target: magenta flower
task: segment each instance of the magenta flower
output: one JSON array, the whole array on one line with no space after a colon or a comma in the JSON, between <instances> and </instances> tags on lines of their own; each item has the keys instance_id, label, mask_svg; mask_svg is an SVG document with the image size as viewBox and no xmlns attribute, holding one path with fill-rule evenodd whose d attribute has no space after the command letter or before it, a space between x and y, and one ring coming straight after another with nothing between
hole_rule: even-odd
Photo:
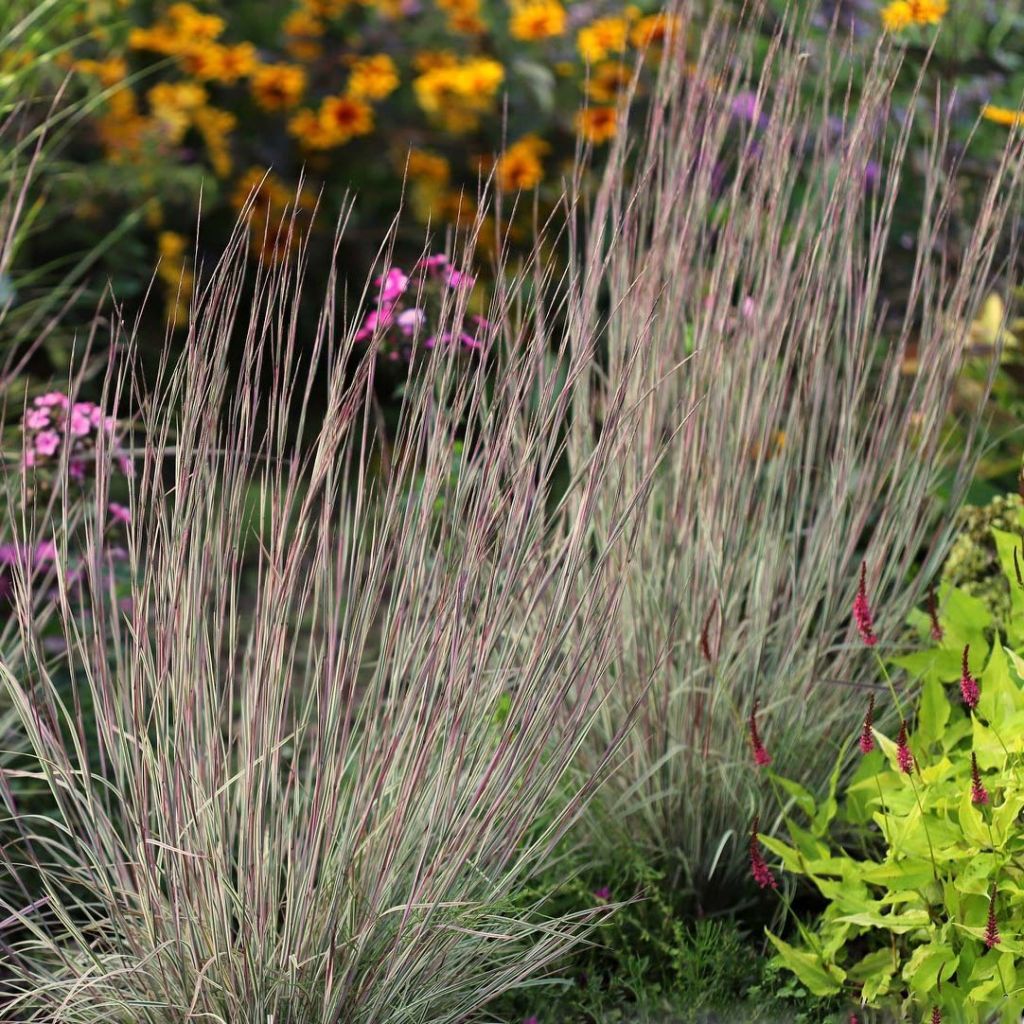
<instances>
[{"instance_id":1,"label":"magenta flower","mask_svg":"<svg viewBox=\"0 0 1024 1024\"><path fill-rule=\"evenodd\" d=\"M439 253L424 258L420 260L417 266L429 271L442 270L448 265L448 259L446 255Z\"/></svg>"},{"instance_id":2,"label":"magenta flower","mask_svg":"<svg viewBox=\"0 0 1024 1024\"><path fill-rule=\"evenodd\" d=\"M108 507L108 512L112 520L126 525L131 523L131 512L127 507L118 503L111 502Z\"/></svg>"},{"instance_id":3,"label":"magenta flower","mask_svg":"<svg viewBox=\"0 0 1024 1024\"><path fill-rule=\"evenodd\" d=\"M862 641L869 646L873 646L878 642L873 630L873 618L868 599L866 583L866 563L862 561L861 566L859 584L853 607L853 614L857 629Z\"/></svg>"},{"instance_id":4,"label":"magenta flower","mask_svg":"<svg viewBox=\"0 0 1024 1024\"><path fill-rule=\"evenodd\" d=\"M409 277L401 270L397 268L392 268L385 274L375 279L374 283L379 291L379 299L381 303L392 303L404 293L409 283Z\"/></svg>"},{"instance_id":5,"label":"magenta flower","mask_svg":"<svg viewBox=\"0 0 1024 1024\"><path fill-rule=\"evenodd\" d=\"M34 430L40 430L50 426L50 413L46 408L28 409L24 418L24 425L27 429Z\"/></svg>"},{"instance_id":6,"label":"magenta flower","mask_svg":"<svg viewBox=\"0 0 1024 1024\"><path fill-rule=\"evenodd\" d=\"M89 403L76 403L71 410L69 426L70 432L74 437L84 437L90 434L94 426L91 411L94 407Z\"/></svg>"},{"instance_id":7,"label":"magenta flower","mask_svg":"<svg viewBox=\"0 0 1024 1024\"><path fill-rule=\"evenodd\" d=\"M971 790L971 802L975 805L980 805L987 804L989 800L987 791L983 784L980 773L979 767L977 761L976 755L972 750L971 761L971 777L972 781Z\"/></svg>"},{"instance_id":8,"label":"magenta flower","mask_svg":"<svg viewBox=\"0 0 1024 1024\"><path fill-rule=\"evenodd\" d=\"M68 406L69 400L66 395L60 392L51 392L35 398L35 405L45 408L50 407L58 407L65 410Z\"/></svg>"},{"instance_id":9,"label":"magenta flower","mask_svg":"<svg viewBox=\"0 0 1024 1024\"><path fill-rule=\"evenodd\" d=\"M963 701L968 710L974 711L978 704L980 696L980 689L977 681L972 675L969 668L969 645L965 645L962 658L962 673L960 681L960 688Z\"/></svg>"},{"instance_id":10,"label":"magenta flower","mask_svg":"<svg viewBox=\"0 0 1024 1024\"><path fill-rule=\"evenodd\" d=\"M875 746L872 729L873 725L873 716L875 701L873 692L869 697L868 707L864 719L862 729L859 741L859 746L862 753L866 755L872 752Z\"/></svg>"},{"instance_id":11,"label":"magenta flower","mask_svg":"<svg viewBox=\"0 0 1024 1024\"><path fill-rule=\"evenodd\" d=\"M445 277L445 281L448 286L453 289L471 289L475 284L475 277L451 267L447 271Z\"/></svg>"},{"instance_id":12,"label":"magenta flower","mask_svg":"<svg viewBox=\"0 0 1024 1024\"><path fill-rule=\"evenodd\" d=\"M942 1024L942 1015L938 1005L933 1005L930 1021L930 1024Z\"/></svg>"},{"instance_id":13,"label":"magenta flower","mask_svg":"<svg viewBox=\"0 0 1024 1024\"><path fill-rule=\"evenodd\" d=\"M364 341L372 337L375 331L388 326L392 323L394 314L393 308L389 305L383 305L376 310L369 312L365 318L362 326L355 336L355 341Z\"/></svg>"},{"instance_id":14,"label":"magenta flower","mask_svg":"<svg viewBox=\"0 0 1024 1024\"><path fill-rule=\"evenodd\" d=\"M901 723L897 741L897 762L900 771L906 774L911 774L913 770L913 756L909 748L906 722L904 719Z\"/></svg>"},{"instance_id":15,"label":"magenta flower","mask_svg":"<svg viewBox=\"0 0 1024 1024\"><path fill-rule=\"evenodd\" d=\"M750 739L756 767L763 767L771 764L772 758L763 744L759 734L756 718L759 706L759 700L755 700L748 722Z\"/></svg>"},{"instance_id":16,"label":"magenta flower","mask_svg":"<svg viewBox=\"0 0 1024 1024\"><path fill-rule=\"evenodd\" d=\"M761 852L758 832L759 828L759 816L755 816L752 824L749 849L752 876L759 887L763 889L768 888L777 889L777 881L767 864Z\"/></svg>"},{"instance_id":17,"label":"magenta flower","mask_svg":"<svg viewBox=\"0 0 1024 1024\"><path fill-rule=\"evenodd\" d=\"M605 902L610 901L612 897L611 888L606 885L598 888L593 893L594 898L600 901Z\"/></svg>"},{"instance_id":18,"label":"magenta flower","mask_svg":"<svg viewBox=\"0 0 1024 1024\"><path fill-rule=\"evenodd\" d=\"M422 326L426 319L426 313L422 309L415 307L410 309L407 309L398 315L395 322L400 330L407 336L411 336Z\"/></svg>"},{"instance_id":19,"label":"magenta flower","mask_svg":"<svg viewBox=\"0 0 1024 1024\"><path fill-rule=\"evenodd\" d=\"M60 445L60 436L55 430L45 430L36 434L34 441L35 450L39 454L45 456L52 456L58 449Z\"/></svg>"},{"instance_id":20,"label":"magenta flower","mask_svg":"<svg viewBox=\"0 0 1024 1024\"><path fill-rule=\"evenodd\" d=\"M1001 940L997 924L995 909L996 888L993 884L990 894L988 913L984 938L984 943L987 948L991 949L1000 944Z\"/></svg>"}]
</instances>

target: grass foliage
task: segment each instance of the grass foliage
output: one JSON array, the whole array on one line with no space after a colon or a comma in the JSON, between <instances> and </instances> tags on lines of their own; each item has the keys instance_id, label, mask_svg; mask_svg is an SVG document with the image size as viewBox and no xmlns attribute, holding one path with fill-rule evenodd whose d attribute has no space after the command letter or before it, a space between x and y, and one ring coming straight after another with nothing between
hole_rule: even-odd
<instances>
[{"instance_id":1,"label":"grass foliage","mask_svg":"<svg viewBox=\"0 0 1024 1024\"><path fill-rule=\"evenodd\" d=\"M154 384L143 386L139 324L113 317L103 405L131 415L134 458L127 551L130 602L116 590L106 542L111 473L102 443L86 510L71 510L61 479L44 504L17 462L7 464L8 533L21 543L52 539L57 554L47 574L16 573L13 636L4 645L0 684L30 761L5 775L7 889L0 907L3 1019L31 1022L375 1024L463 1021L560 960L605 913L600 904L555 913L522 897L582 813L591 858L608 865L627 847L679 901L735 905L744 899L745 832L759 799L744 727L756 696L764 708L763 736L784 773L814 786L833 754L821 740L864 714L851 692L861 656L847 633L858 568L866 556L884 644L917 596L911 569L934 570L948 543L949 517L935 493L955 504L969 477L974 452L948 453L943 426L968 324L1011 241L1022 166L1016 142L1008 148L971 225L958 224L938 123L913 277L897 311L882 302L883 271L906 151L875 152L873 126L888 113L894 57L879 51L854 112L839 91L819 90L815 118L839 117L839 141L826 145L801 100L809 72L785 23L753 83L769 116L755 136L730 113L755 63L724 25L713 25L696 68L665 58L649 122L621 134L593 205L567 183L567 268L538 254L523 267L503 262L488 318L500 328L492 349L472 366L441 350L417 352L396 434L385 433L374 398L376 344L355 345L356 315L332 272L313 339L300 334L306 250L272 267L252 263L240 228L217 264L200 272L181 357L164 356ZM701 985L699 948L726 933L678 930L680 984ZM19 807L11 781L45 789L49 808ZM43 644L38 609L46 597L61 643ZM457 330L466 296L453 290L442 316ZM931 256L956 231L956 264ZM881 161L881 188L865 187L867 160ZM456 254L468 265L472 238Z\"/></svg>"}]
</instances>

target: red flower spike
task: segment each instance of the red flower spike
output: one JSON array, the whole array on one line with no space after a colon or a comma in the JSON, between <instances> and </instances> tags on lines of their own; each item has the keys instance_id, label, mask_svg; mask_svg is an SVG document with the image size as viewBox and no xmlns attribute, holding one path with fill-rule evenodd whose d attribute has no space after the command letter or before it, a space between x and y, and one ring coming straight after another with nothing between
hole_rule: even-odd
<instances>
[{"instance_id":1,"label":"red flower spike","mask_svg":"<svg viewBox=\"0 0 1024 1024\"><path fill-rule=\"evenodd\" d=\"M969 710L974 711L977 707L980 696L980 689L977 681L972 675L969 668L969 644L964 647L962 659L962 673L960 681L960 686L962 698L965 705Z\"/></svg>"},{"instance_id":2,"label":"red flower spike","mask_svg":"<svg viewBox=\"0 0 1024 1024\"><path fill-rule=\"evenodd\" d=\"M929 590L928 599L928 612L931 623L930 633L933 640L937 643L941 643L944 636L944 632L939 621L937 603L934 587Z\"/></svg>"},{"instance_id":3,"label":"red flower spike","mask_svg":"<svg viewBox=\"0 0 1024 1024\"><path fill-rule=\"evenodd\" d=\"M759 735L756 718L759 706L759 700L755 700L748 724L755 765L760 768L770 764L772 760Z\"/></svg>"},{"instance_id":4,"label":"red flower spike","mask_svg":"<svg viewBox=\"0 0 1024 1024\"><path fill-rule=\"evenodd\" d=\"M866 563L862 560L858 589L853 606L853 614L856 626L861 639L867 646L874 646L878 639L873 630L873 617L867 596L866 575Z\"/></svg>"},{"instance_id":5,"label":"red flower spike","mask_svg":"<svg viewBox=\"0 0 1024 1024\"><path fill-rule=\"evenodd\" d=\"M971 802L975 805L980 805L987 804L989 800L989 796L980 776L980 772L975 753L972 751L971 760L971 777L972 781L971 790Z\"/></svg>"},{"instance_id":6,"label":"red flower spike","mask_svg":"<svg viewBox=\"0 0 1024 1024\"><path fill-rule=\"evenodd\" d=\"M932 1008L930 1020L930 1024L942 1024L942 1016L939 1007L936 1005Z\"/></svg>"},{"instance_id":7,"label":"red flower spike","mask_svg":"<svg viewBox=\"0 0 1024 1024\"><path fill-rule=\"evenodd\" d=\"M873 750L875 745L872 731L875 700L873 692L869 697L868 707L865 715L862 729L859 741L859 746L862 753L866 755Z\"/></svg>"},{"instance_id":8,"label":"red flower spike","mask_svg":"<svg viewBox=\"0 0 1024 1024\"><path fill-rule=\"evenodd\" d=\"M777 889L777 881L761 854L758 832L759 826L759 816L755 816L752 824L749 849L750 853L751 872L756 883L762 889L768 888Z\"/></svg>"},{"instance_id":9,"label":"red flower spike","mask_svg":"<svg viewBox=\"0 0 1024 1024\"><path fill-rule=\"evenodd\" d=\"M907 725L905 720L901 722L897 743L897 762L900 771L906 774L911 774L913 770L913 758L908 745Z\"/></svg>"},{"instance_id":10,"label":"red flower spike","mask_svg":"<svg viewBox=\"0 0 1024 1024\"><path fill-rule=\"evenodd\" d=\"M987 922L984 937L984 943L987 948L992 949L1001 942L996 919L995 908L996 888L993 884L990 894Z\"/></svg>"}]
</instances>

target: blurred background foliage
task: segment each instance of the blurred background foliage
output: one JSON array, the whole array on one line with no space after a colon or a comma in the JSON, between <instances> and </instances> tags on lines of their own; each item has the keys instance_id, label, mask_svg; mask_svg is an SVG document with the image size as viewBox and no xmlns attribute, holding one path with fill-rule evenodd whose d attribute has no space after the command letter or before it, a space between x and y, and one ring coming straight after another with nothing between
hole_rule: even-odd
<instances>
[{"instance_id":1,"label":"blurred background foliage","mask_svg":"<svg viewBox=\"0 0 1024 1024\"><path fill-rule=\"evenodd\" d=\"M152 286L145 321L155 359L187 323L196 263L220 248L240 213L250 221L253 260L273 261L302 240L318 206L310 252L328 254L337 217L349 217L340 262L352 282L363 282L399 207L398 259L419 256L426 226L437 240L472 223L482 182L493 175L496 199L483 222L477 257L485 265L500 246L525 249L533 243L535 225L559 218L567 184L588 192L600 174L603 154L621 130L620 105L628 97L637 120L658 70L665 36L679 24L658 0L624 4L602 0L267 0L258 4L140 0L14 0L0 13L2 105L8 122L0 171L23 175L55 105L59 116L46 130L46 159L35 164L9 266L0 268L0 300L8 307L2 330L7 348L33 349L18 382L67 372L108 292L134 311ZM955 266L981 192L1018 117L1024 90L1024 12L1020 2L921 0L804 0L770 0L744 31L749 51L735 65L755 74L780 26L790 26L825 80L842 81L854 106L862 85L857 57L885 45L901 60L892 104L877 129L863 187L881 194L883 155L910 131L912 159L896 200L894 246L882 288L895 324L901 315L913 268L915 227L929 181L922 170L937 147L960 184L944 247L934 258ZM980 312L973 334L978 356L962 382L965 402L985 383L992 346L1004 348L994 392L992 446L975 489L979 501L1016 484L1023 365L1017 338L1019 256L1006 252L1006 291ZM749 92L731 102L737 146L758 146L758 131L772 115L772 97ZM706 23L690 26L687 48L696 58L704 29L721 19L739 22L739 5L706 4ZM815 145L843 152L842 111L826 112ZM721 166L721 217L728 214L729 167ZM826 42L833 34L853 43L845 56ZM285 214L294 215L294 231L279 230ZM593 151L586 162L573 161L583 147Z\"/></svg>"}]
</instances>

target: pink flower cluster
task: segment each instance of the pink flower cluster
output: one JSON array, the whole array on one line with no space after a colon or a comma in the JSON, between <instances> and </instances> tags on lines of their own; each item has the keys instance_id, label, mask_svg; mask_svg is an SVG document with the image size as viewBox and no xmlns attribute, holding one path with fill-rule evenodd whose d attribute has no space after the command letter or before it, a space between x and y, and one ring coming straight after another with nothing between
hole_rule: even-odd
<instances>
[{"instance_id":1,"label":"pink flower cluster","mask_svg":"<svg viewBox=\"0 0 1024 1024\"><path fill-rule=\"evenodd\" d=\"M62 392L51 392L36 398L24 415L23 424L25 439L24 464L29 467L56 464L61 457L63 444L68 446L68 472L73 481L84 483L90 466L95 466L95 453L101 431L106 435L108 448L123 473L131 475L132 462L121 449L116 434L116 420L110 416L105 416L99 406L89 402L73 402Z\"/></svg>"},{"instance_id":2,"label":"pink flower cluster","mask_svg":"<svg viewBox=\"0 0 1024 1024\"><path fill-rule=\"evenodd\" d=\"M471 290L475 284L475 278L453 266L443 253L421 259L408 274L395 266L373 281L377 291L375 306L366 316L355 336L355 341L364 342L379 336L382 340L382 350L390 361L409 360L414 345L419 344L428 349L453 343L466 350L478 351L484 347L486 335L491 325L481 316L470 316L468 326L464 324L455 329L438 332L430 327L445 291Z\"/></svg>"}]
</instances>

